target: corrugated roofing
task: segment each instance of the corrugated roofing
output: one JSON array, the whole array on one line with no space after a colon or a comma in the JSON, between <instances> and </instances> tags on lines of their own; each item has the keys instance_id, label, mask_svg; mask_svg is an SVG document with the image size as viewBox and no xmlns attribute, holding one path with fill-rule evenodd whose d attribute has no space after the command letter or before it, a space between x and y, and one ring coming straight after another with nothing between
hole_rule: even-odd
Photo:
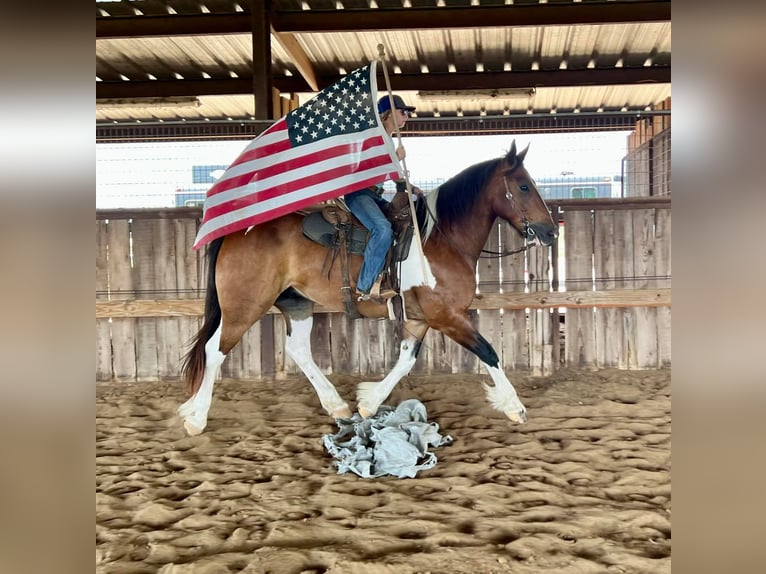
<instances>
[{"instance_id":1,"label":"corrugated roofing","mask_svg":"<svg viewBox=\"0 0 766 574\"><path fill-rule=\"evenodd\" d=\"M441 28L374 30L377 15L391 9L402 23L416 10L425 15L440 14L440 7L473 10L492 7L512 16L517 8L534 8L532 20L539 14L550 20L551 8L565 8L577 18L575 3L587 10L601 7L604 3L563 0L545 8L535 1L480 0L272 0L275 26L281 24L278 16L328 14L341 20L352 11L363 9L368 29L320 32L271 30L271 61L274 85L287 95L297 94L302 101L314 94L303 78L295 53L305 58L322 88L341 75L375 58L381 43L385 45L394 89L418 108L418 117L463 115L644 110L670 97L671 23L652 16L645 21L629 22L541 25L460 27L460 20ZM168 28L195 15L193 25L203 30L208 21L196 21L205 15L219 17L211 27L247 25L249 4L225 0L125 0L118 2L96 2L97 29L96 52L97 95L109 95L97 100L96 121L247 119L256 116L252 91L252 36L247 32L151 35L111 37L99 36L98 24L109 20L134 25L140 35L148 30L144 24L161 16L168 19ZM461 95L426 97L423 90L458 90ZM652 9L669 2L636 0L632 6ZM535 90L511 96L502 95L505 88L531 88ZM494 97L478 94L478 87L500 93ZM284 34L298 46L285 48ZM599 19L610 12L594 12ZM609 2L611 8L627 2Z\"/></svg>"}]
</instances>

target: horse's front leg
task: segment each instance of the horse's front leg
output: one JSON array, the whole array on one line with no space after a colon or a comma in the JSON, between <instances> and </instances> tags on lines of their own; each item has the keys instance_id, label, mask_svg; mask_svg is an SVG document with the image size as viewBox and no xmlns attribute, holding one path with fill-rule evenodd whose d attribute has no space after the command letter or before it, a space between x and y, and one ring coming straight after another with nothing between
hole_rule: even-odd
<instances>
[{"instance_id":1,"label":"horse's front leg","mask_svg":"<svg viewBox=\"0 0 766 574\"><path fill-rule=\"evenodd\" d=\"M360 382L357 388L357 409L361 416L365 418L375 415L380 406L393 390L398 382L410 372L415 363L424 337L429 327L424 323L413 321L406 321L404 328L407 335L400 345L400 355L394 367L381 382Z\"/></svg>"},{"instance_id":2,"label":"horse's front leg","mask_svg":"<svg viewBox=\"0 0 766 574\"><path fill-rule=\"evenodd\" d=\"M339 395L332 383L327 379L313 360L311 353L310 339L313 322L313 318L310 314L307 318L290 320L290 332L287 337L285 347L286 352L298 365L309 380L316 392L322 406L332 418L351 418L351 412L349 406Z\"/></svg>"},{"instance_id":3,"label":"horse's front leg","mask_svg":"<svg viewBox=\"0 0 766 574\"><path fill-rule=\"evenodd\" d=\"M475 329L467 315L455 315L451 316L448 324L442 326L439 330L467 349L473 352L480 360L494 382L494 386L484 385L488 400L495 409L503 413L513 422L522 423L527 422L526 409L518 397L514 387L500 366L499 359L491 344Z\"/></svg>"}]
</instances>

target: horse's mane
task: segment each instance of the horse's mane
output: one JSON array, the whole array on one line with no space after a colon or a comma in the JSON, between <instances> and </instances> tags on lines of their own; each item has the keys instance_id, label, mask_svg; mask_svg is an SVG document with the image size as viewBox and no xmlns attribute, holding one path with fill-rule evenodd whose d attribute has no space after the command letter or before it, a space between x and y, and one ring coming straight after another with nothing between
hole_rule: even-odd
<instances>
[{"instance_id":1,"label":"horse's mane","mask_svg":"<svg viewBox=\"0 0 766 574\"><path fill-rule=\"evenodd\" d=\"M439 186L436 202L436 214L439 224L444 226L449 227L458 221L472 209L487 181L503 158L496 158L470 166L444 183Z\"/></svg>"}]
</instances>

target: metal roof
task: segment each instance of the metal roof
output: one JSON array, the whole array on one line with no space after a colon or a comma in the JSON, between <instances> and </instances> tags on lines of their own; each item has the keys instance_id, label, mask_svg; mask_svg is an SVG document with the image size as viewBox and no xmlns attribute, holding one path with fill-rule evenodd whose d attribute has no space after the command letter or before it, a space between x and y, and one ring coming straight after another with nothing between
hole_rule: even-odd
<instances>
[{"instance_id":1,"label":"metal roof","mask_svg":"<svg viewBox=\"0 0 766 574\"><path fill-rule=\"evenodd\" d=\"M353 69L377 57L379 43L385 46L392 87L417 109L416 118L494 117L558 113L643 112L670 97L671 22L669 0L272 0L253 3L262 12L250 13L250 2L228 0L123 0L116 2L96 2L96 126L144 122L246 121L274 116L257 108L254 87L261 81L254 60L254 36L250 31L266 25L272 86L284 97L296 97L302 102Z\"/></svg>"}]
</instances>

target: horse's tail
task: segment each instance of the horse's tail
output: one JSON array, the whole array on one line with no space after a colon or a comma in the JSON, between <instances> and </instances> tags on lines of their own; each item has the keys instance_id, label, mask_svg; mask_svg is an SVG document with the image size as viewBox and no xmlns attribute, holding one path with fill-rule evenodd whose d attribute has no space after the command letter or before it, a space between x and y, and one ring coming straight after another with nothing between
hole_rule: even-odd
<instances>
[{"instance_id":1,"label":"horse's tail","mask_svg":"<svg viewBox=\"0 0 766 574\"><path fill-rule=\"evenodd\" d=\"M189 394L194 395L200 387L205 369L206 360L205 345L219 327L221 319L221 310L218 298L215 281L215 269L218 256L224 237L213 240L209 245L207 254L208 262L208 272L203 325L192 340L190 349L183 359L182 370Z\"/></svg>"}]
</instances>

